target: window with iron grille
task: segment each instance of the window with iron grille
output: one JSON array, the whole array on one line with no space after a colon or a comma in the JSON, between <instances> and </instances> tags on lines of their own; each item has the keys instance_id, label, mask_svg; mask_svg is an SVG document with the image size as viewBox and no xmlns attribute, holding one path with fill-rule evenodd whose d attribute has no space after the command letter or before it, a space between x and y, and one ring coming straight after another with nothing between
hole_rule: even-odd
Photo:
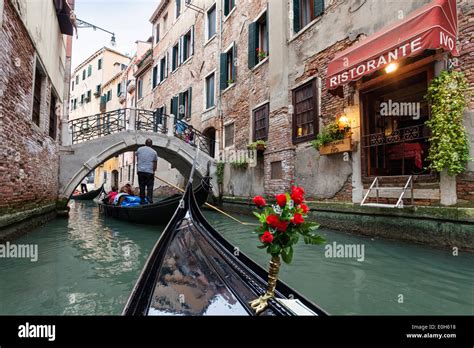
<instances>
[{"instance_id":1,"label":"window with iron grille","mask_svg":"<svg viewBox=\"0 0 474 348\"><path fill-rule=\"evenodd\" d=\"M302 142L314 139L318 130L318 119L317 96L316 79L315 79L293 90L293 119L292 123L293 127L293 142L296 143Z\"/></svg>"},{"instance_id":2,"label":"window with iron grille","mask_svg":"<svg viewBox=\"0 0 474 348\"><path fill-rule=\"evenodd\" d=\"M269 104L266 104L254 110L253 114L254 124L254 136L253 134L254 141L261 140L267 140L268 131L269 115Z\"/></svg>"},{"instance_id":3,"label":"window with iron grille","mask_svg":"<svg viewBox=\"0 0 474 348\"><path fill-rule=\"evenodd\" d=\"M225 131L224 136L225 134L225 147L229 147L233 145L234 145L234 123L232 123L227 125L226 124L224 131Z\"/></svg>"}]
</instances>

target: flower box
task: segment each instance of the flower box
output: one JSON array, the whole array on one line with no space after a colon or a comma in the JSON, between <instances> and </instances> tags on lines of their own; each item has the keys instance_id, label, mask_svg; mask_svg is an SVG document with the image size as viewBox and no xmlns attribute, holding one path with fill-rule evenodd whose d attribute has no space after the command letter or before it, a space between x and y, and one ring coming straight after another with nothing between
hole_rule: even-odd
<instances>
[{"instance_id":1,"label":"flower box","mask_svg":"<svg viewBox=\"0 0 474 348\"><path fill-rule=\"evenodd\" d=\"M344 138L344 139L331 142L325 145L320 147L320 155L329 155L339 153L348 152L352 152L352 142L350 137L349 137Z\"/></svg>"}]
</instances>

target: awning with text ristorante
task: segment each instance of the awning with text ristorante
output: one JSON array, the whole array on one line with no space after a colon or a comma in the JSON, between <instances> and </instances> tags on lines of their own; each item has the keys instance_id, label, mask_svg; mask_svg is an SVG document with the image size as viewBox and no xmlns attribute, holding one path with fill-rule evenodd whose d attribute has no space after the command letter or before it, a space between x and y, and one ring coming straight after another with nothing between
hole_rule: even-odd
<instances>
[{"instance_id":1,"label":"awning with text ristorante","mask_svg":"<svg viewBox=\"0 0 474 348\"><path fill-rule=\"evenodd\" d=\"M344 85L370 74L404 58L415 56L428 49L441 49L451 52L454 56L458 55L456 44L458 26L457 17L456 0L434 0L430 3L415 11L406 18L394 24L389 26L360 42L337 54L328 66L326 85L329 90L340 89Z\"/></svg>"}]
</instances>

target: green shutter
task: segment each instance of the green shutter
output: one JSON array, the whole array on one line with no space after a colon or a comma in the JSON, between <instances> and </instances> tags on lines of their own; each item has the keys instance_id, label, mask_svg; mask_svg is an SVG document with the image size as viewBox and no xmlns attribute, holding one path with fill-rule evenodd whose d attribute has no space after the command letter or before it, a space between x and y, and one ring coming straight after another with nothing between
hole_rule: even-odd
<instances>
[{"instance_id":1,"label":"green shutter","mask_svg":"<svg viewBox=\"0 0 474 348\"><path fill-rule=\"evenodd\" d=\"M220 89L222 90L226 89L228 84L227 83L227 55L226 53L222 53L220 57Z\"/></svg>"},{"instance_id":2,"label":"green shutter","mask_svg":"<svg viewBox=\"0 0 474 348\"><path fill-rule=\"evenodd\" d=\"M229 2L228 0L224 0L224 15L226 16L228 15L230 11L229 6Z\"/></svg>"},{"instance_id":3,"label":"green shutter","mask_svg":"<svg viewBox=\"0 0 474 348\"><path fill-rule=\"evenodd\" d=\"M300 0L293 0L293 23L294 31L295 33L299 32L301 28L300 11Z\"/></svg>"},{"instance_id":4,"label":"green shutter","mask_svg":"<svg viewBox=\"0 0 474 348\"><path fill-rule=\"evenodd\" d=\"M192 105L191 107L192 101L192 88L191 86L188 90L188 113L189 117L191 117L192 111Z\"/></svg>"},{"instance_id":5,"label":"green shutter","mask_svg":"<svg viewBox=\"0 0 474 348\"><path fill-rule=\"evenodd\" d=\"M174 116L175 114L175 125L178 118L178 97L176 96L172 98L171 103L171 112Z\"/></svg>"},{"instance_id":6,"label":"green shutter","mask_svg":"<svg viewBox=\"0 0 474 348\"><path fill-rule=\"evenodd\" d=\"M183 49L182 58L183 56L182 60L183 62L188 58L189 54L187 47L187 44L188 38L186 34L184 37L183 35L183 44L182 51Z\"/></svg>"},{"instance_id":7,"label":"green shutter","mask_svg":"<svg viewBox=\"0 0 474 348\"><path fill-rule=\"evenodd\" d=\"M232 61L233 69L232 78L233 82L236 82L236 78L237 62L237 50L235 42L234 41L233 48L233 63Z\"/></svg>"},{"instance_id":8,"label":"green shutter","mask_svg":"<svg viewBox=\"0 0 474 348\"><path fill-rule=\"evenodd\" d=\"M248 51L248 65L249 69L252 69L257 63L257 51L256 53L258 42L258 27L257 22L254 22L249 25L249 30Z\"/></svg>"},{"instance_id":9,"label":"green shutter","mask_svg":"<svg viewBox=\"0 0 474 348\"><path fill-rule=\"evenodd\" d=\"M178 102L178 114L179 112L178 118L179 120L183 119L184 115L184 93L179 93Z\"/></svg>"},{"instance_id":10,"label":"green shutter","mask_svg":"<svg viewBox=\"0 0 474 348\"><path fill-rule=\"evenodd\" d=\"M314 0L314 9L315 17L317 17L323 14L324 10L324 0Z\"/></svg>"}]
</instances>

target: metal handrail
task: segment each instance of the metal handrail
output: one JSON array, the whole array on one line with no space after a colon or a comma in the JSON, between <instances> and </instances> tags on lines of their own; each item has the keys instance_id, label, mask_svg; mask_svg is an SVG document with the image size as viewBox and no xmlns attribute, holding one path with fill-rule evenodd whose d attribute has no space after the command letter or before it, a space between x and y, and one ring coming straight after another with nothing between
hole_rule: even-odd
<instances>
[{"instance_id":1,"label":"metal handrail","mask_svg":"<svg viewBox=\"0 0 474 348\"><path fill-rule=\"evenodd\" d=\"M124 131L133 127L138 131L144 131L172 135L184 141L188 144L194 147L199 146L201 150L212 157L215 155L210 153L215 141L207 137L201 132L194 128L183 120L177 120L174 116L166 114L160 114L157 109L155 111L143 109L122 108L116 110L79 118L72 120L68 122L72 135L72 143L74 144L100 138L100 137ZM130 117L133 110L135 113L135 121ZM173 127L168 134L169 126ZM171 121L175 123L170 125Z\"/></svg>"},{"instance_id":2,"label":"metal handrail","mask_svg":"<svg viewBox=\"0 0 474 348\"><path fill-rule=\"evenodd\" d=\"M369 189L363 199L361 203L362 206L363 204L364 206L365 202L369 196L370 193L376 183L378 184L378 177L376 177L369 188Z\"/></svg>"},{"instance_id":3,"label":"metal handrail","mask_svg":"<svg viewBox=\"0 0 474 348\"><path fill-rule=\"evenodd\" d=\"M395 206L396 207L403 207L403 197L410 184L411 187L411 198L412 206L414 201L413 192L413 176L410 176L407 181L399 198Z\"/></svg>"}]
</instances>

